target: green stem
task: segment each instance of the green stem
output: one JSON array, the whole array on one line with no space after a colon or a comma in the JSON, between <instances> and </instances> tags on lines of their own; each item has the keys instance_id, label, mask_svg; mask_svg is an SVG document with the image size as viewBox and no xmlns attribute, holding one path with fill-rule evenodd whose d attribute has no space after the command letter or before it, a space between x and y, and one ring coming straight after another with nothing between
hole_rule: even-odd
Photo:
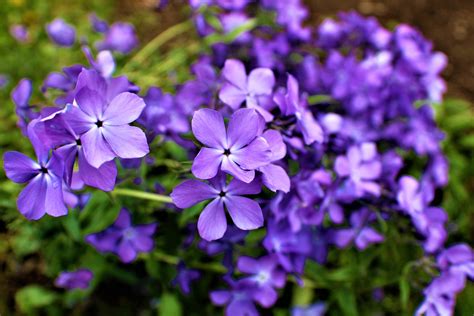
<instances>
[{"instance_id":1,"label":"green stem","mask_svg":"<svg viewBox=\"0 0 474 316\"><path fill-rule=\"evenodd\" d=\"M172 201L171 197L163 195L152 193L140 191L129 189L124 189L116 188L111 193L112 195L125 196L133 197L143 199L159 202L166 203L172 203Z\"/></svg>"},{"instance_id":2,"label":"green stem","mask_svg":"<svg viewBox=\"0 0 474 316\"><path fill-rule=\"evenodd\" d=\"M179 35L188 31L192 28L193 25L191 20L187 20L187 21L177 24L171 27L159 34L152 40L148 43L133 57L130 60L123 68L124 73L134 64L141 64L152 54L160 47L165 43Z\"/></svg>"}]
</instances>

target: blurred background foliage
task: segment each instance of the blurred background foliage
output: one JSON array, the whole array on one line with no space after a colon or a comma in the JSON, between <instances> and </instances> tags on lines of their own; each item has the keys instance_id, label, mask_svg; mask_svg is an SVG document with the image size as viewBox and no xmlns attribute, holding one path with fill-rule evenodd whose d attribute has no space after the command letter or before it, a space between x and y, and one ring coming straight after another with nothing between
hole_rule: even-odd
<instances>
[{"instance_id":1,"label":"blurred background foliage","mask_svg":"<svg viewBox=\"0 0 474 316\"><path fill-rule=\"evenodd\" d=\"M90 202L81 213L71 212L69 216L57 219L46 217L37 222L28 222L16 211L16 197L22 187L6 180L3 170L0 174L0 315L12 313L60 315L66 313L75 315L88 314L119 315L212 315L221 313L208 304L208 289L219 287L218 283L207 277L195 284L192 297L183 296L169 284L176 274L175 266L182 255L192 267L205 269L209 273L222 273L222 266L205 262L205 256L195 249L178 253L179 240L175 236L177 229L183 228L188 218L193 217L193 209L178 215L174 211L164 212L153 202L140 202L140 209L135 219L139 223L154 218L170 224L160 226L155 251L132 265L121 264L111 256L102 256L82 241L84 235L105 228L113 222L121 205L135 209L136 201L112 196L102 192L94 193ZM3 0L0 6L0 74L7 74L10 82L0 93L0 151L17 150L32 154L31 147L16 126L14 107L9 94L20 78L27 77L33 80L35 91L31 104L51 105L53 97L43 96L39 91L42 81L49 72L77 63L87 63L78 43L71 49L57 48L48 39L43 26L56 17L61 17L75 26L82 42L93 43L98 37L91 30L88 15L93 12L110 23L117 20L128 21L136 25L142 47L130 56L117 58L119 73L126 74L144 89L153 84L168 90L189 77L189 64L204 47L196 40L194 32L179 28L168 31L172 40L158 48L147 44L159 34L177 24L186 21L189 11L183 7L183 1L173 1L162 13L154 10L156 0L121 1ZM380 229L387 235L385 243L361 253L351 249L331 252L333 266L308 265L306 271L312 281L302 289L295 285L283 293L280 301L303 305L318 300L328 301L331 315L365 315L389 310L394 315L410 314L421 301L421 292L426 284L420 282L426 272L417 268L416 261L421 255L421 250L405 237L402 229L381 223ZM445 102L436 108L437 119L446 136L444 147L450 163L450 184L438 195L450 217L450 243L474 240L474 118L472 102L473 87L458 79L473 69L473 61L466 60L464 54L449 48L447 52L450 62L447 73L449 88ZM395 1L386 1L385 7L366 1L345 1L341 6L328 1L306 1L311 6L313 23L340 10L359 9L362 13L378 15L389 26L401 21L418 26L417 21L410 21L412 15L389 10ZM65 292L54 288L53 281L60 271L87 266L96 274L90 290ZM471 283L458 298L458 315L471 315L474 310L474 288ZM9 33L10 24L27 25L31 37L28 43L18 44ZM168 143L166 150L155 154L154 158L184 160L179 148ZM144 181L141 186L159 183L170 189L177 180L157 178ZM436 48L449 47L450 36L437 37ZM286 307L278 303L271 313L282 316L288 314ZM373 289L384 287L384 299L376 303ZM420 21L426 27L422 30L429 39L434 32L434 25ZM459 0L438 9L457 10ZM421 11L420 1L410 1L412 8ZM467 27L473 29L474 18ZM249 242L257 236L249 234ZM166 219L178 216L178 221ZM464 16L456 12L461 20ZM441 22L439 30L445 27Z\"/></svg>"}]
</instances>

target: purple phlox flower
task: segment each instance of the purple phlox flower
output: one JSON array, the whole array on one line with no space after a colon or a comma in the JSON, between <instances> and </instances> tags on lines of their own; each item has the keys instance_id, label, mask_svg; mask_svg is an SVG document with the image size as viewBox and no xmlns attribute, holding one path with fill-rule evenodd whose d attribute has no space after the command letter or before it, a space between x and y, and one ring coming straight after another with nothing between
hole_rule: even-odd
<instances>
[{"instance_id":1,"label":"purple phlox flower","mask_svg":"<svg viewBox=\"0 0 474 316\"><path fill-rule=\"evenodd\" d=\"M9 30L11 35L19 42L21 43L25 43L29 41L30 38L28 30L24 25L18 24L15 24L11 25Z\"/></svg>"},{"instance_id":2,"label":"purple phlox flower","mask_svg":"<svg viewBox=\"0 0 474 316\"><path fill-rule=\"evenodd\" d=\"M28 135L34 147L38 160L34 161L21 153L14 151L4 153L4 169L8 178L14 182L19 183L28 183L18 197L17 204L19 211L29 220L38 220L46 214L56 217L66 215L67 211L63 196L62 183L63 166L62 162L54 152L50 158L49 152L41 143L33 130L36 120L33 120L28 127Z\"/></svg>"},{"instance_id":3,"label":"purple phlox flower","mask_svg":"<svg viewBox=\"0 0 474 316\"><path fill-rule=\"evenodd\" d=\"M343 127L344 119L341 115L334 113L328 113L321 117L321 125L328 135L336 134L340 132L341 131Z\"/></svg>"},{"instance_id":4,"label":"purple phlox flower","mask_svg":"<svg viewBox=\"0 0 474 316\"><path fill-rule=\"evenodd\" d=\"M77 82L79 75L83 69L83 65L75 65L63 68L63 73L53 72L48 75L44 81L41 90L44 94L49 89L57 89L62 91L66 93L66 94L58 97L55 101L56 105L63 106L72 102L74 97L74 88Z\"/></svg>"},{"instance_id":5,"label":"purple phlox flower","mask_svg":"<svg viewBox=\"0 0 474 316\"><path fill-rule=\"evenodd\" d=\"M59 276L55 279L55 284L57 287L64 288L70 290L76 289L80 289L84 290L88 288L93 277L93 272L88 269L81 268L75 271L67 272L61 272Z\"/></svg>"},{"instance_id":6,"label":"purple phlox flower","mask_svg":"<svg viewBox=\"0 0 474 316\"><path fill-rule=\"evenodd\" d=\"M12 90L11 97L15 105L15 112L18 118L17 124L21 129L23 134L27 136L27 126L30 121L38 117L39 114L37 112L33 111L34 107L30 105L30 99L33 91L32 80L25 78L18 83L16 87Z\"/></svg>"},{"instance_id":7,"label":"purple phlox flower","mask_svg":"<svg viewBox=\"0 0 474 316\"><path fill-rule=\"evenodd\" d=\"M222 8L228 10L243 10L251 0L216 0L217 5L218 5Z\"/></svg>"},{"instance_id":8,"label":"purple phlox flower","mask_svg":"<svg viewBox=\"0 0 474 316\"><path fill-rule=\"evenodd\" d=\"M219 306L226 305L225 314L227 316L258 316L259 314L254 303L253 294L257 289L256 285L245 281L245 280L236 281L226 278L226 280L230 288L229 290L217 290L209 292L212 303Z\"/></svg>"},{"instance_id":9,"label":"purple phlox flower","mask_svg":"<svg viewBox=\"0 0 474 316\"><path fill-rule=\"evenodd\" d=\"M244 280L256 285L257 289L253 295L253 299L257 301L261 305L267 308L273 306L278 298L278 294L275 288L281 288L285 285L286 279L286 273L279 268L278 260L274 254L256 259L243 256L238 259L237 266L240 271L246 274L250 274L250 276L245 277Z\"/></svg>"},{"instance_id":10,"label":"purple phlox flower","mask_svg":"<svg viewBox=\"0 0 474 316\"><path fill-rule=\"evenodd\" d=\"M238 109L231 117L227 129L225 127L223 118L220 112L209 109L200 109L194 113L192 121L192 130L195 137L206 146L201 148L192 165L192 172L197 178L204 179L210 179L216 176L220 169L225 172L230 174L243 182L249 183L255 178L255 169L265 166L271 162L272 152L266 139L260 136L262 131L263 126L262 119L258 113L252 109Z\"/></svg>"},{"instance_id":11,"label":"purple phlox flower","mask_svg":"<svg viewBox=\"0 0 474 316\"><path fill-rule=\"evenodd\" d=\"M447 315L445 316L453 315L454 311L456 295L465 287L465 278L460 274L445 272L433 280L431 284L424 290L425 300L415 313L416 316L424 315L428 316Z\"/></svg>"},{"instance_id":12,"label":"purple phlox flower","mask_svg":"<svg viewBox=\"0 0 474 316\"><path fill-rule=\"evenodd\" d=\"M97 168L116 157L125 158L140 158L148 154L149 149L145 134L140 128L129 125L139 117L145 106L143 99L136 95L128 92L123 92L116 95L115 91L108 88L106 81L94 71L83 70L76 86L77 93L73 104L66 107L62 117L68 122L69 126L75 134L80 136L80 141L83 148L85 158L90 165Z\"/></svg>"},{"instance_id":13,"label":"purple phlox flower","mask_svg":"<svg viewBox=\"0 0 474 316\"><path fill-rule=\"evenodd\" d=\"M368 194L378 197L380 194L381 189L379 184L375 181L379 179L382 171L382 165L378 157L376 145L375 143L364 143L359 146L351 146L348 150L346 156L338 156L335 161L335 170L338 176L347 179L342 189L344 191L355 197L361 197Z\"/></svg>"},{"instance_id":14,"label":"purple phlox flower","mask_svg":"<svg viewBox=\"0 0 474 316\"><path fill-rule=\"evenodd\" d=\"M327 308L325 303L321 302L317 302L313 304L305 307L299 306L293 307L291 311L291 316L323 316L325 313Z\"/></svg>"},{"instance_id":15,"label":"purple phlox flower","mask_svg":"<svg viewBox=\"0 0 474 316\"><path fill-rule=\"evenodd\" d=\"M209 242L210 241L202 240L199 243L199 248L211 256L214 256L220 253L224 254L223 260L223 264L227 269L229 274L233 272L235 266L233 256L235 245L244 245L244 239L247 235L248 231L241 230L232 224L228 226L228 227L224 235L221 239Z\"/></svg>"},{"instance_id":16,"label":"purple phlox flower","mask_svg":"<svg viewBox=\"0 0 474 316\"><path fill-rule=\"evenodd\" d=\"M271 163L256 169L262 173L262 180L264 185L271 190L275 192L279 190L286 193L290 190L290 179L285 169L279 165L272 163L278 161L282 159L286 156L286 146L281 135L278 131L274 130L266 130L262 135L269 145L272 154L270 159Z\"/></svg>"},{"instance_id":17,"label":"purple phlox flower","mask_svg":"<svg viewBox=\"0 0 474 316\"><path fill-rule=\"evenodd\" d=\"M60 110L44 118L40 119L34 128L37 135L41 142L47 147L55 150L55 153L63 160L64 166L64 180L70 186L74 178L73 173L76 160L78 164L78 170L76 177L88 185L106 191L110 191L114 189L117 173L117 169L114 161L110 161L103 163L100 167L96 168L90 165L85 157L84 149L83 148L81 138L71 127L63 115L64 111Z\"/></svg>"},{"instance_id":18,"label":"purple phlox flower","mask_svg":"<svg viewBox=\"0 0 474 316\"><path fill-rule=\"evenodd\" d=\"M227 59L222 71L222 75L225 81L219 93L220 100L235 110L239 108L245 100L247 108L252 108L258 111L264 118L268 122L272 120L273 116L269 111L273 105L271 100L275 78L271 69L267 68L257 68L251 71L247 77L244 64L241 61L233 59Z\"/></svg>"},{"instance_id":19,"label":"purple phlox flower","mask_svg":"<svg viewBox=\"0 0 474 316\"><path fill-rule=\"evenodd\" d=\"M89 16L89 20L95 32L101 33L105 33L108 29L109 28L107 22L99 18L96 13L91 13Z\"/></svg>"},{"instance_id":20,"label":"purple phlox flower","mask_svg":"<svg viewBox=\"0 0 474 316\"><path fill-rule=\"evenodd\" d=\"M278 105L283 116L296 116L296 127L303 136L304 140L307 145L310 145L315 142L320 143L323 141L323 131L321 127L314 117L310 110L307 107L304 97L300 99L299 86L298 82L292 75L288 74L287 89L280 88L274 95L274 102Z\"/></svg>"},{"instance_id":21,"label":"purple phlox flower","mask_svg":"<svg viewBox=\"0 0 474 316\"><path fill-rule=\"evenodd\" d=\"M316 45L324 49L329 49L336 48L339 46L344 34L344 30L342 25L331 18L325 18L321 23L318 28L317 33L317 40Z\"/></svg>"},{"instance_id":22,"label":"purple phlox flower","mask_svg":"<svg viewBox=\"0 0 474 316\"><path fill-rule=\"evenodd\" d=\"M138 253L149 252L154 248L153 234L155 233L157 227L157 223L137 225L133 226L131 220L131 215L126 209L122 209L113 225L102 232L86 236L86 241L93 246L100 252L112 252L119 256L120 260L125 263L129 263L135 260L138 254Z\"/></svg>"},{"instance_id":23,"label":"purple phlox flower","mask_svg":"<svg viewBox=\"0 0 474 316\"><path fill-rule=\"evenodd\" d=\"M226 184L226 178L225 174L221 173L214 178L209 180L209 184L196 180L187 180L176 187L171 194L174 204L181 208L187 208L206 200L213 199L204 209L201 214L198 221L198 230L201 237L206 240L210 241L222 238L227 228L227 222L224 210L226 208L234 223L237 227L243 230L251 230L256 229L262 226L264 221L262 211L257 201L241 196L257 194L261 191L261 184L258 180L250 183L245 183L236 179L231 180L229 184Z\"/></svg>"},{"instance_id":24,"label":"purple phlox flower","mask_svg":"<svg viewBox=\"0 0 474 316\"><path fill-rule=\"evenodd\" d=\"M67 24L62 18L57 18L46 26L46 30L51 40L56 44L60 46L69 47L73 45L75 41L76 36L76 32L73 26Z\"/></svg>"},{"instance_id":25,"label":"purple phlox flower","mask_svg":"<svg viewBox=\"0 0 474 316\"><path fill-rule=\"evenodd\" d=\"M206 100L204 103L208 104L214 101L214 96L217 91L220 84L220 79L217 74L212 64L210 59L206 57L201 57L196 63L192 65L191 69L196 78L196 81L205 87L202 90Z\"/></svg>"},{"instance_id":26,"label":"purple phlox flower","mask_svg":"<svg viewBox=\"0 0 474 316\"><path fill-rule=\"evenodd\" d=\"M181 108L176 107L175 99L171 94L163 93L158 87L150 87L144 97L144 99L146 106L138 120L138 122L147 128L147 132L151 133L150 137L153 138L156 134L165 135L185 133L191 129L186 114L181 111Z\"/></svg>"},{"instance_id":27,"label":"purple phlox flower","mask_svg":"<svg viewBox=\"0 0 474 316\"><path fill-rule=\"evenodd\" d=\"M105 34L103 41L97 43L96 46L99 50L106 50L117 51L121 53L126 54L130 53L133 49L137 47L139 43L135 30L134 26L131 24L122 22L118 22L111 25Z\"/></svg>"},{"instance_id":28,"label":"purple phlox flower","mask_svg":"<svg viewBox=\"0 0 474 316\"><path fill-rule=\"evenodd\" d=\"M177 107L184 113L188 115L192 115L198 108L204 104L210 104L212 101L210 97L209 90L207 86L203 83L197 80L190 80L185 83L178 88L175 99Z\"/></svg>"},{"instance_id":29,"label":"purple phlox flower","mask_svg":"<svg viewBox=\"0 0 474 316\"><path fill-rule=\"evenodd\" d=\"M97 55L97 57L95 61L90 50L86 45L82 49L91 66L105 78L110 78L115 70L115 63L114 58L111 52L107 50L100 51Z\"/></svg>"},{"instance_id":30,"label":"purple phlox flower","mask_svg":"<svg viewBox=\"0 0 474 316\"><path fill-rule=\"evenodd\" d=\"M383 153L381 157L382 169L381 179L388 185L386 186L393 189L397 187L396 177L403 166L403 160L398 153L394 150L390 150L384 153Z\"/></svg>"},{"instance_id":31,"label":"purple phlox flower","mask_svg":"<svg viewBox=\"0 0 474 316\"><path fill-rule=\"evenodd\" d=\"M308 15L308 11L301 2L300 0L275 1L269 0L265 0L263 4L265 7L277 11L277 23L287 28L288 33L290 37L299 40L309 40L311 33L310 28L304 28L302 25L304 21Z\"/></svg>"},{"instance_id":32,"label":"purple phlox flower","mask_svg":"<svg viewBox=\"0 0 474 316\"><path fill-rule=\"evenodd\" d=\"M431 156L430 159L427 172L430 178L434 185L438 187L442 187L446 186L448 182L449 170L449 164L446 158L441 151Z\"/></svg>"},{"instance_id":33,"label":"purple phlox flower","mask_svg":"<svg viewBox=\"0 0 474 316\"><path fill-rule=\"evenodd\" d=\"M274 69L284 72L284 58L289 54L290 50L290 45L287 38L284 34L280 34L269 40L267 40L260 38L256 38L253 40L252 53L254 56L256 64L260 67Z\"/></svg>"},{"instance_id":34,"label":"purple phlox flower","mask_svg":"<svg viewBox=\"0 0 474 316\"><path fill-rule=\"evenodd\" d=\"M227 34L232 32L243 25L249 21L249 17L243 12L234 11L229 13L221 14L220 19L224 33ZM235 44L242 44L250 42L252 36L250 32L247 31L240 34L233 42Z\"/></svg>"},{"instance_id":35,"label":"purple phlox flower","mask_svg":"<svg viewBox=\"0 0 474 316\"><path fill-rule=\"evenodd\" d=\"M466 244L458 244L446 249L441 252L437 257L437 263L440 268L444 271L448 271L451 273L464 275L474 281L474 253L470 246Z\"/></svg>"},{"instance_id":36,"label":"purple phlox flower","mask_svg":"<svg viewBox=\"0 0 474 316\"><path fill-rule=\"evenodd\" d=\"M426 239L424 243L425 252L433 252L439 249L443 244L448 234L443 226L447 220L447 214L443 209L436 207L428 207L429 203L433 200L433 185L428 181L424 181L420 184L417 180L409 176L402 176L399 181L399 190L397 196L397 200L399 205L411 218L414 225L417 229Z\"/></svg>"},{"instance_id":37,"label":"purple phlox flower","mask_svg":"<svg viewBox=\"0 0 474 316\"><path fill-rule=\"evenodd\" d=\"M177 275L175 279L171 282L175 285L178 284L182 292L187 295L191 292L191 282L192 282L199 279L201 275L201 274L198 270L192 269L188 269L183 262L180 262L177 267Z\"/></svg>"},{"instance_id":38,"label":"purple phlox flower","mask_svg":"<svg viewBox=\"0 0 474 316\"><path fill-rule=\"evenodd\" d=\"M369 209L362 209L351 214L350 222L352 227L345 229L340 229L333 231L331 238L333 243L340 248L345 248L353 241L358 250L363 250L372 244L384 242L384 237L374 229L366 225L375 219L375 215Z\"/></svg>"},{"instance_id":39,"label":"purple phlox flower","mask_svg":"<svg viewBox=\"0 0 474 316\"><path fill-rule=\"evenodd\" d=\"M267 229L267 234L263 242L264 247L267 251L276 255L280 264L286 272L299 274L303 273L304 265L307 257L311 255L313 248L309 229L306 227L297 232L292 231L287 221L283 220L278 222L274 221L269 221Z\"/></svg>"},{"instance_id":40,"label":"purple phlox flower","mask_svg":"<svg viewBox=\"0 0 474 316\"><path fill-rule=\"evenodd\" d=\"M312 93L316 93L320 92L321 80L321 65L319 61L316 56L310 55L306 55L302 61L298 66L296 75L299 83L300 82L303 89L307 92Z\"/></svg>"}]
</instances>

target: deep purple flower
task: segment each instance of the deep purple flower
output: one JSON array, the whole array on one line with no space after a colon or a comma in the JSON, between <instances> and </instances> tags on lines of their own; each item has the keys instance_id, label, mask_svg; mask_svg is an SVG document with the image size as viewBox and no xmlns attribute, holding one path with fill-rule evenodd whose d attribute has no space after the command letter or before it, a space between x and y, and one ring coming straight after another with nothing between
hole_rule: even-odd
<instances>
[{"instance_id":1,"label":"deep purple flower","mask_svg":"<svg viewBox=\"0 0 474 316\"><path fill-rule=\"evenodd\" d=\"M302 133L304 140L307 145L310 145L315 142L320 143L323 141L323 130L313 116L311 112L307 107L304 98L300 98L299 85L296 79L292 75L288 75L287 86L287 90L280 89L275 93L274 100L279 107L283 116L295 116L297 121L296 125L299 132Z\"/></svg>"},{"instance_id":2,"label":"deep purple flower","mask_svg":"<svg viewBox=\"0 0 474 316\"><path fill-rule=\"evenodd\" d=\"M187 295L191 292L191 287L190 289L191 282L198 280L200 278L201 274L198 270L186 268L186 267L183 262L180 262L177 267L177 275L175 279L174 279L172 283L174 284L178 284L182 292Z\"/></svg>"},{"instance_id":3,"label":"deep purple flower","mask_svg":"<svg viewBox=\"0 0 474 316\"><path fill-rule=\"evenodd\" d=\"M112 252L119 256L120 260L125 263L129 263L136 259L138 253L149 252L154 248L154 242L152 237L157 227L156 223L150 224L132 225L130 213L126 209L122 209L119 214L118 217L112 226L101 232L86 236L86 241L93 246L100 252Z\"/></svg>"},{"instance_id":4,"label":"deep purple flower","mask_svg":"<svg viewBox=\"0 0 474 316\"><path fill-rule=\"evenodd\" d=\"M99 50L108 50L117 51L126 54L130 53L132 50L138 46L138 39L135 32L135 28L129 23L118 22L111 25L105 34L104 40L96 44Z\"/></svg>"},{"instance_id":5,"label":"deep purple flower","mask_svg":"<svg viewBox=\"0 0 474 316\"><path fill-rule=\"evenodd\" d=\"M243 230L251 230L259 228L263 225L263 216L262 211L258 203L241 195L258 194L261 190L261 185L257 180L247 184L236 179L231 180L227 185L225 174L221 173L214 178L209 180L209 184L196 180L186 180L175 188L171 194L174 204L181 208L187 208L206 200L213 199L204 209L201 214L198 221L198 230L201 237L206 240L210 241L222 238L227 229L227 223L224 208L226 208L236 226Z\"/></svg>"},{"instance_id":6,"label":"deep purple flower","mask_svg":"<svg viewBox=\"0 0 474 316\"><path fill-rule=\"evenodd\" d=\"M34 161L21 153L14 151L4 153L4 167L7 177L11 180L17 183L28 183L18 197L17 204L19 210L28 220L38 220L46 214L56 217L66 215L68 210L64 203L62 182L63 166L62 162L54 152L50 158L49 152L44 148L33 131L32 128L36 122L34 120L29 126L28 132L29 136L37 155L38 161Z\"/></svg>"},{"instance_id":7,"label":"deep purple flower","mask_svg":"<svg viewBox=\"0 0 474 316\"><path fill-rule=\"evenodd\" d=\"M342 248L347 247L353 241L358 250L363 250L372 244L384 242L384 237L374 229L367 225L369 222L374 220L374 214L367 209L361 210L351 214L350 221L352 228L340 229L333 231L332 240L338 247Z\"/></svg>"},{"instance_id":8,"label":"deep purple flower","mask_svg":"<svg viewBox=\"0 0 474 316\"><path fill-rule=\"evenodd\" d=\"M68 47L72 46L75 42L76 34L74 27L68 24L61 18L57 18L47 25L46 28L48 35L53 42L58 45Z\"/></svg>"},{"instance_id":9,"label":"deep purple flower","mask_svg":"<svg viewBox=\"0 0 474 316\"><path fill-rule=\"evenodd\" d=\"M311 305L304 307L297 306L293 308L291 312L291 316L323 316L325 313L327 308L325 303L319 302L318 302Z\"/></svg>"},{"instance_id":10,"label":"deep purple flower","mask_svg":"<svg viewBox=\"0 0 474 316\"><path fill-rule=\"evenodd\" d=\"M116 157L125 158L139 158L145 156L149 151L146 136L140 128L128 125L139 117L145 105L144 101L136 95L128 92L123 92L108 100L107 84L99 77L90 76L89 86L79 89L75 97L75 103L65 108L64 118L76 135L79 135L85 158L89 164L95 168L99 168L104 163L112 160ZM94 90L88 87L93 87L97 85Z\"/></svg>"},{"instance_id":11,"label":"deep purple flower","mask_svg":"<svg viewBox=\"0 0 474 316\"><path fill-rule=\"evenodd\" d=\"M218 290L210 292L210 296L212 303L219 306L226 305L225 314L227 316L258 316L259 314L253 301L253 293L258 290L255 285L245 281L245 280L238 281L228 280L230 290Z\"/></svg>"},{"instance_id":12,"label":"deep purple flower","mask_svg":"<svg viewBox=\"0 0 474 316\"><path fill-rule=\"evenodd\" d=\"M92 26L95 32L101 33L105 33L108 29L109 28L107 22L99 18L96 14L97 13L92 13L89 15L89 19Z\"/></svg>"},{"instance_id":13,"label":"deep purple flower","mask_svg":"<svg viewBox=\"0 0 474 316\"><path fill-rule=\"evenodd\" d=\"M339 177L348 177L347 187L343 190L349 190L356 197L361 197L366 194L370 194L376 196L380 196L380 186L375 182L380 177L382 169L382 165L377 156L377 151L375 143L365 143L358 146L351 146L347 152L347 156L337 156L335 163L335 170Z\"/></svg>"},{"instance_id":14,"label":"deep purple flower","mask_svg":"<svg viewBox=\"0 0 474 316\"><path fill-rule=\"evenodd\" d=\"M23 25L17 24L13 24L15 25L11 25L9 30L11 35L19 42L21 43L25 43L29 41L30 36L29 35L28 29Z\"/></svg>"},{"instance_id":15,"label":"deep purple flower","mask_svg":"<svg viewBox=\"0 0 474 316\"><path fill-rule=\"evenodd\" d=\"M275 80L272 70L267 68L257 68L251 71L249 75L246 74L245 67L241 61L233 59L228 59L225 63L224 67L222 71L222 75L225 81L219 93L219 99L235 110L239 108L245 100L247 108L252 108L256 110L264 117L266 121L271 121L274 117L268 110L268 104L271 103L271 97Z\"/></svg>"},{"instance_id":16,"label":"deep purple flower","mask_svg":"<svg viewBox=\"0 0 474 316\"><path fill-rule=\"evenodd\" d=\"M249 184L255 178L255 169L267 165L270 161L272 153L271 153L268 142L262 137L260 137L262 126L261 119L257 112L252 109L241 109L237 111L231 116L228 126L226 130L221 113L210 109L202 109L195 112L192 121L192 130L195 137L207 147L202 147L200 151L194 160L192 167L192 172L197 178L204 179L210 179L216 176L220 169Z\"/></svg>"},{"instance_id":17,"label":"deep purple flower","mask_svg":"<svg viewBox=\"0 0 474 316\"><path fill-rule=\"evenodd\" d=\"M278 294L275 288L281 288L285 285L286 275L278 266L278 260L274 254L256 259L243 256L238 259L237 266L240 271L251 275L242 279L256 285L257 289L252 297L261 305L266 308L273 306L277 300Z\"/></svg>"},{"instance_id":18,"label":"deep purple flower","mask_svg":"<svg viewBox=\"0 0 474 316\"><path fill-rule=\"evenodd\" d=\"M80 269L70 272L63 272L56 278L55 283L56 287L64 288L70 290L76 289L80 289L84 290L88 288L93 277L93 272L88 269Z\"/></svg>"}]
</instances>

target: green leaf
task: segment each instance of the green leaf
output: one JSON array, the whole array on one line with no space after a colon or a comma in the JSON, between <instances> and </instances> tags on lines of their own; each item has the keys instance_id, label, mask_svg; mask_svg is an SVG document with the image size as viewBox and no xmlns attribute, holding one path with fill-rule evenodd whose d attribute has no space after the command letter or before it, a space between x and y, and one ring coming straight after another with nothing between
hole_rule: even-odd
<instances>
[{"instance_id":1,"label":"green leaf","mask_svg":"<svg viewBox=\"0 0 474 316\"><path fill-rule=\"evenodd\" d=\"M164 293L160 300L160 302L158 308L158 315L163 316L181 316L182 314L182 309L181 305L179 301L175 295L168 293Z\"/></svg>"},{"instance_id":2,"label":"green leaf","mask_svg":"<svg viewBox=\"0 0 474 316\"><path fill-rule=\"evenodd\" d=\"M341 310L345 316L356 316L358 315L357 306L355 295L353 290L348 288L344 288L344 289L337 290L335 293L338 304Z\"/></svg>"},{"instance_id":3,"label":"green leaf","mask_svg":"<svg viewBox=\"0 0 474 316\"><path fill-rule=\"evenodd\" d=\"M113 201L105 192L97 191L93 193L91 198L88 203L84 209L80 214L79 219L81 224L82 230L82 234L85 235L98 232L103 230L109 226L114 222L118 215L119 209L120 211L120 206Z\"/></svg>"},{"instance_id":4,"label":"green leaf","mask_svg":"<svg viewBox=\"0 0 474 316\"><path fill-rule=\"evenodd\" d=\"M38 285L31 285L23 288L18 291L15 296L15 300L17 305L21 311L28 314L32 313L39 308L48 306L54 302L58 298L58 294L42 287Z\"/></svg>"}]
</instances>

